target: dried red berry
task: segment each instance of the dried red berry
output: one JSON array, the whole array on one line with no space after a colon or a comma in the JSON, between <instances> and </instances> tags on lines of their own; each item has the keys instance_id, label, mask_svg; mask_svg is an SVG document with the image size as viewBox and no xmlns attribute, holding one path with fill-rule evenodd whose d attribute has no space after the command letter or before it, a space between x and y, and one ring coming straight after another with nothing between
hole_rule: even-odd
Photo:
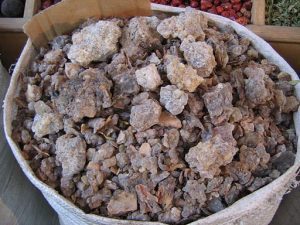
<instances>
[{"instance_id":1,"label":"dried red berry","mask_svg":"<svg viewBox=\"0 0 300 225\"><path fill-rule=\"evenodd\" d=\"M223 3L222 5L225 11L226 10L232 9L232 4L230 3Z\"/></svg>"},{"instance_id":2,"label":"dried red berry","mask_svg":"<svg viewBox=\"0 0 300 225\"><path fill-rule=\"evenodd\" d=\"M228 10L230 17L238 18L237 17L235 10L231 9Z\"/></svg>"},{"instance_id":3,"label":"dried red berry","mask_svg":"<svg viewBox=\"0 0 300 225\"><path fill-rule=\"evenodd\" d=\"M252 2L250 1L245 2L243 3L243 7L247 9L247 10L251 10L252 6Z\"/></svg>"},{"instance_id":4,"label":"dried red berry","mask_svg":"<svg viewBox=\"0 0 300 225\"><path fill-rule=\"evenodd\" d=\"M182 4L182 0L172 0L171 5L175 7L177 7Z\"/></svg>"},{"instance_id":5,"label":"dried red berry","mask_svg":"<svg viewBox=\"0 0 300 225\"><path fill-rule=\"evenodd\" d=\"M187 6L183 4L182 4L177 7L184 8Z\"/></svg>"},{"instance_id":6,"label":"dried red berry","mask_svg":"<svg viewBox=\"0 0 300 225\"><path fill-rule=\"evenodd\" d=\"M231 1L232 4L236 4L241 2L241 0L231 0Z\"/></svg>"},{"instance_id":7,"label":"dried red berry","mask_svg":"<svg viewBox=\"0 0 300 225\"><path fill-rule=\"evenodd\" d=\"M160 3L159 4L167 5L168 3L168 1L166 0L160 0Z\"/></svg>"},{"instance_id":8,"label":"dried red berry","mask_svg":"<svg viewBox=\"0 0 300 225\"><path fill-rule=\"evenodd\" d=\"M220 14L224 11L224 10L223 6L217 6L216 9L217 13Z\"/></svg>"},{"instance_id":9,"label":"dried red berry","mask_svg":"<svg viewBox=\"0 0 300 225\"><path fill-rule=\"evenodd\" d=\"M215 6L212 6L212 8L210 8L207 12L214 14L217 14L217 11Z\"/></svg>"},{"instance_id":10,"label":"dried red berry","mask_svg":"<svg viewBox=\"0 0 300 225\"><path fill-rule=\"evenodd\" d=\"M230 2L230 0L221 0L222 3L226 3Z\"/></svg>"},{"instance_id":11,"label":"dried red berry","mask_svg":"<svg viewBox=\"0 0 300 225\"><path fill-rule=\"evenodd\" d=\"M201 10L206 10L212 7L213 6L212 3L207 0L201 0Z\"/></svg>"},{"instance_id":12,"label":"dried red berry","mask_svg":"<svg viewBox=\"0 0 300 225\"><path fill-rule=\"evenodd\" d=\"M217 6L221 4L221 0L214 0L214 5Z\"/></svg>"},{"instance_id":13,"label":"dried red berry","mask_svg":"<svg viewBox=\"0 0 300 225\"><path fill-rule=\"evenodd\" d=\"M230 17L230 13L228 11L224 11L220 14L224 17L229 18Z\"/></svg>"},{"instance_id":14,"label":"dried red berry","mask_svg":"<svg viewBox=\"0 0 300 225\"><path fill-rule=\"evenodd\" d=\"M198 8L199 6L199 5L198 1L194 0L193 0L190 2L190 6L193 8Z\"/></svg>"},{"instance_id":15,"label":"dried red berry","mask_svg":"<svg viewBox=\"0 0 300 225\"><path fill-rule=\"evenodd\" d=\"M236 3L238 4L233 4L232 7L236 12L240 11L240 10L242 6L242 4L240 3Z\"/></svg>"},{"instance_id":16,"label":"dried red berry","mask_svg":"<svg viewBox=\"0 0 300 225\"><path fill-rule=\"evenodd\" d=\"M242 25L247 25L249 23L249 19L245 17L241 17L237 19L236 18L236 22L240 23Z\"/></svg>"}]
</instances>

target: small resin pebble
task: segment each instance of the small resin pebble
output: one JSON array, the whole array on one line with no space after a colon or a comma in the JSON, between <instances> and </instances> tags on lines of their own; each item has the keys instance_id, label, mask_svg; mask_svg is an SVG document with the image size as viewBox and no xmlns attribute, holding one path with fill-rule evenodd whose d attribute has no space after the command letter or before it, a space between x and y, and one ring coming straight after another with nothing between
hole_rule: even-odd
<instances>
[{"instance_id":1,"label":"small resin pebble","mask_svg":"<svg viewBox=\"0 0 300 225\"><path fill-rule=\"evenodd\" d=\"M183 110L188 100L188 95L183 91L182 91L179 89L174 85L167 85L169 86L161 87L160 92L160 102L171 114L176 115L180 114Z\"/></svg>"},{"instance_id":2,"label":"small resin pebble","mask_svg":"<svg viewBox=\"0 0 300 225\"><path fill-rule=\"evenodd\" d=\"M94 61L105 61L115 53L117 52L118 48L117 44L119 39L121 36L121 30L119 26L115 22L109 21L100 21L84 28L79 32L74 34L72 37L72 44L68 53L68 57L73 63L77 63L83 66L86 66L90 63Z\"/></svg>"}]
</instances>

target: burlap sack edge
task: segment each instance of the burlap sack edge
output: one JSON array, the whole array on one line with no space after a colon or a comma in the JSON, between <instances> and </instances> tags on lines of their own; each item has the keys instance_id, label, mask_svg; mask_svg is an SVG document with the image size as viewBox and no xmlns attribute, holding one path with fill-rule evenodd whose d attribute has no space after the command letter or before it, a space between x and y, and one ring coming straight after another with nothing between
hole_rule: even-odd
<instances>
[{"instance_id":1,"label":"burlap sack edge","mask_svg":"<svg viewBox=\"0 0 300 225\"><path fill-rule=\"evenodd\" d=\"M20 74L25 72L34 54L36 54L34 49L30 40L28 40L19 59L13 74L9 88L4 101L4 129L7 140L17 160L25 174L29 179L43 194L51 205L54 207L61 207L60 216L64 215L70 219L76 221L77 217L88 224L141 224L140 221L131 221L114 219L85 213L71 202L65 198L56 191L41 181L37 178L27 162L23 157L19 148L13 140L11 136L12 132L12 128L11 123L16 114L16 106L14 103L14 97L18 95L18 79ZM221 211L205 218L198 220L190 224L226 224L248 215L252 211L261 207L261 204L266 204L270 198L278 198L280 200L285 191L288 190L294 180L300 165L300 141L298 138L297 155L294 165L280 177L264 187L245 197L236 202L232 205ZM265 57L273 63L279 66L281 70L291 74L293 80L299 80L297 74L288 64L284 59L275 52L270 45L246 28L228 19L215 15L204 13L209 19L213 21L219 26L232 26L240 36L246 36L250 39L255 48L259 50ZM152 4L152 10L165 12L178 13L185 10L172 7ZM294 115L297 136L299 137L300 115L299 110ZM296 85L296 93L299 100L300 98L300 85ZM142 222L144 224L164 224L156 222Z\"/></svg>"}]
</instances>

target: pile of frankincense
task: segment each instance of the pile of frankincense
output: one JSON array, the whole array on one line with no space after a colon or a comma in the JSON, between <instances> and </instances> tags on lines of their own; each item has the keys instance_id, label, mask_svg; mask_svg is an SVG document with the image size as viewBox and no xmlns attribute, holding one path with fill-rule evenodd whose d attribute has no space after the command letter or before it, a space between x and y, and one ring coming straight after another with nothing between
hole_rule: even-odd
<instances>
[{"instance_id":1,"label":"pile of frankincense","mask_svg":"<svg viewBox=\"0 0 300 225\"><path fill-rule=\"evenodd\" d=\"M300 105L294 94L294 87L289 74L280 71L277 66L270 63L253 47L247 38L238 36L231 28L218 29L198 11L188 7L185 12L173 17L136 17L129 19L88 20L71 34L56 37L46 48L42 48L27 73L21 76L21 94L14 100L18 106L18 113L14 123L14 140L18 142L24 156L29 162L37 177L60 193L86 212L113 218L183 224L217 212L229 206L242 197L251 193L279 177L294 163L297 139L292 116Z\"/></svg>"}]
</instances>

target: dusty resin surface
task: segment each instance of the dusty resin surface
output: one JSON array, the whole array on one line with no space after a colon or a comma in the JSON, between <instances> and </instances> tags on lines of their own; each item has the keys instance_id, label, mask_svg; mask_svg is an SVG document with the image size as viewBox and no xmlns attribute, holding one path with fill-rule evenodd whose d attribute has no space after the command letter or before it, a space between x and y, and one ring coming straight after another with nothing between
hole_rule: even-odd
<instances>
[{"instance_id":1,"label":"dusty resin surface","mask_svg":"<svg viewBox=\"0 0 300 225\"><path fill-rule=\"evenodd\" d=\"M21 76L22 90L20 97L15 99L19 109L17 118L14 122L14 140L19 143L23 154L38 177L86 212L116 218L134 220L157 221L173 224L186 223L222 210L244 196L271 182L287 170L294 163L297 142L291 114L298 109L299 103L294 96L294 89L289 75L280 71L261 56L251 45L249 40L240 37L231 29L220 30L208 24L206 19L199 11L187 9L185 13L170 18L138 17L127 20L115 19L87 22L71 34L55 38L46 49L41 49L27 74Z\"/></svg>"}]
</instances>

